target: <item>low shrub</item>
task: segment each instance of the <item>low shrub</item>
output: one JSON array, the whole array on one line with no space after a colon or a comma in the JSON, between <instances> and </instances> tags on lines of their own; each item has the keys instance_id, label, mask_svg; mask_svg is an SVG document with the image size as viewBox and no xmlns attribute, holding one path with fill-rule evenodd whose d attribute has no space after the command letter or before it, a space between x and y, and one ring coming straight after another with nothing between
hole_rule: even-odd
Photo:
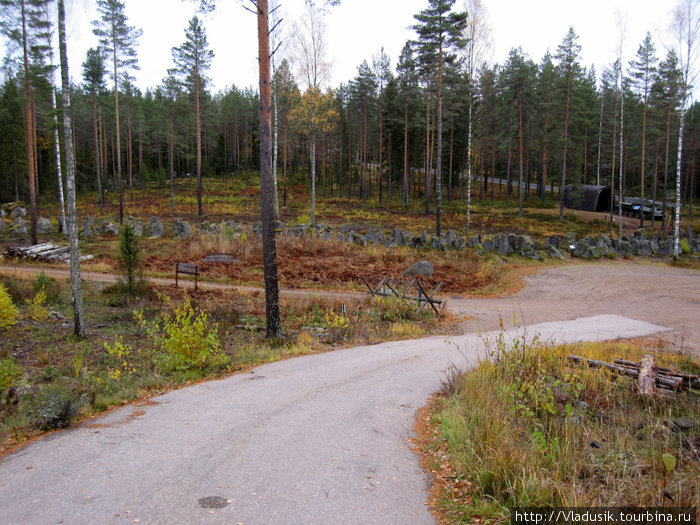
<instances>
[{"instance_id":1,"label":"low shrub","mask_svg":"<svg viewBox=\"0 0 700 525\"><path fill-rule=\"evenodd\" d=\"M59 385L45 387L41 390L35 402L36 407L33 414L36 427L41 430L51 430L69 427L78 414L79 405L72 391L64 386Z\"/></svg>"},{"instance_id":2,"label":"low shrub","mask_svg":"<svg viewBox=\"0 0 700 525\"><path fill-rule=\"evenodd\" d=\"M15 324L18 312L7 289L4 285L0 284L0 329L6 328Z\"/></svg>"},{"instance_id":3,"label":"low shrub","mask_svg":"<svg viewBox=\"0 0 700 525\"><path fill-rule=\"evenodd\" d=\"M11 357L0 359L0 392L15 385L17 381L21 376L23 371L19 364Z\"/></svg>"},{"instance_id":4,"label":"low shrub","mask_svg":"<svg viewBox=\"0 0 700 525\"><path fill-rule=\"evenodd\" d=\"M187 296L182 304L176 304L167 295L163 297L164 307L159 318L150 321L146 319L142 310L138 310L133 313L135 319L156 348L155 359L156 365L167 372L192 370L193 369L202 370L224 366L228 360L221 347L216 323L210 323L205 312L196 310Z\"/></svg>"}]
</instances>

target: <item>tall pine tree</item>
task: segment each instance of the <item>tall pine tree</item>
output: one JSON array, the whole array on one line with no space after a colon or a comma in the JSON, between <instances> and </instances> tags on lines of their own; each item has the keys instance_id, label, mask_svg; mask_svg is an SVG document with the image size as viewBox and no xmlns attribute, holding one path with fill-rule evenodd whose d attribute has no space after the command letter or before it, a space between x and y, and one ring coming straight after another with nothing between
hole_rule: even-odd
<instances>
[{"instance_id":1,"label":"tall pine tree","mask_svg":"<svg viewBox=\"0 0 700 525\"><path fill-rule=\"evenodd\" d=\"M418 33L417 47L419 56L424 70L433 72L437 71L437 146L435 184L436 216L436 236L441 236L442 157L442 107L443 71L446 62L453 62L457 60L454 50L458 48L463 48L466 43L462 36L466 28L467 18L467 12L451 12L456 0L429 0L428 8L413 16L417 22L412 28Z\"/></svg>"}]
</instances>

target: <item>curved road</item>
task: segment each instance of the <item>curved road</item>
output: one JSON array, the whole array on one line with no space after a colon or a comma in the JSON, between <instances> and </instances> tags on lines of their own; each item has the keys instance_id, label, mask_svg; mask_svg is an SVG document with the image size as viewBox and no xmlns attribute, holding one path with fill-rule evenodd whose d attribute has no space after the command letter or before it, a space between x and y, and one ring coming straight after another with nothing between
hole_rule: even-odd
<instances>
[{"instance_id":1,"label":"curved road","mask_svg":"<svg viewBox=\"0 0 700 525\"><path fill-rule=\"evenodd\" d=\"M60 523L82 524L139 523L160 524L435 523L424 503L430 479L409 447L416 412L438 388L448 366L472 364L485 353L483 341L489 334L437 337L349 349L269 364L246 373L168 393L145 404L124 407L104 417L32 443L0 461L0 523L17 525ZM603 301L596 301L598 290L587 285L575 286L570 298L561 294L561 288L572 288L569 278L585 272L577 266L555 267L529 279L524 291L508 299L451 301L452 308L475 315L471 324L487 328L497 322L499 312L523 311L528 333L560 341L604 340L653 334L682 334L684 319L667 316L655 323L605 313L581 317L579 311L616 309L621 301L644 304L653 300L656 310L668 314L671 309L689 309L697 320L700 274L646 265L585 265L600 272L597 282L606 285ZM668 279L681 281L685 292L680 299L664 292ZM203 508L197 500L210 496L223 497L224 508ZM617 286L615 276L629 271L639 277L625 279ZM523 328L506 332L509 338L522 336ZM551 304L551 309L540 313L541 304Z\"/></svg>"}]
</instances>

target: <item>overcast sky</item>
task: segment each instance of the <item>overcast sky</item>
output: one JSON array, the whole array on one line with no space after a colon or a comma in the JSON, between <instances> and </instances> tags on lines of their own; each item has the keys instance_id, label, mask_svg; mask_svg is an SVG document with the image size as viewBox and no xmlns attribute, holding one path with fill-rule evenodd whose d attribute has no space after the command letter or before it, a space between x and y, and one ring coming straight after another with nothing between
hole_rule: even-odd
<instances>
[{"instance_id":1,"label":"overcast sky","mask_svg":"<svg viewBox=\"0 0 700 525\"><path fill-rule=\"evenodd\" d=\"M625 63L632 59L647 31L651 31L659 59L666 55L666 46L675 44L667 31L674 0L482 0L488 12L494 45L492 62L503 63L512 47L520 47L537 63L548 49L554 53L571 25L579 36L582 65L594 65L599 76L603 68L615 60L620 38L617 19L622 18L626 26L623 55ZM405 42L416 35L409 28L414 22L413 15L428 6L427 0L342 0L340 6L331 9L326 17L328 56L333 60L332 87L352 79L363 59L370 60L383 46L391 58L393 68ZM255 16L243 9L241 0L219 0L217 11L205 19L207 35L215 56L210 74L214 91L232 86L257 88L257 45ZM124 0L129 23L143 30L139 48L140 71L135 73L136 83L142 90L159 84L172 64L171 48L184 42L184 28L195 12L195 3L181 0ZM97 16L94 1L74 0L68 30L71 76L77 83L81 81L81 66L88 48L98 45L90 24ZM293 22L303 13L303 0L282 0L283 33L289 31ZM464 6L464 0L457 0L456 6Z\"/></svg>"}]
</instances>

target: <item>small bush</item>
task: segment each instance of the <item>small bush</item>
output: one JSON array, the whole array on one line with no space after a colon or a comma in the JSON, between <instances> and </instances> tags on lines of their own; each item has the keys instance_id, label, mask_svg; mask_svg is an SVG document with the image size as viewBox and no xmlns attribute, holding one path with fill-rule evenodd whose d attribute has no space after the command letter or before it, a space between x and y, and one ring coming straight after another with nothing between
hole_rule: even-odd
<instances>
[{"instance_id":1,"label":"small bush","mask_svg":"<svg viewBox=\"0 0 700 525\"><path fill-rule=\"evenodd\" d=\"M60 286L55 279L49 276L42 270L33 283L33 287L35 294L42 290L44 291L46 297L46 301L52 304L58 302L60 293Z\"/></svg>"},{"instance_id":2,"label":"small bush","mask_svg":"<svg viewBox=\"0 0 700 525\"><path fill-rule=\"evenodd\" d=\"M15 324L17 316L17 309L8 293L7 289L4 285L0 284L0 329L6 328Z\"/></svg>"},{"instance_id":3,"label":"small bush","mask_svg":"<svg viewBox=\"0 0 700 525\"><path fill-rule=\"evenodd\" d=\"M29 307L28 314L27 312L28 317L37 321L46 321L50 315L45 305L47 297L43 286L36 294L33 299L27 299L26 303Z\"/></svg>"},{"instance_id":4,"label":"small bush","mask_svg":"<svg viewBox=\"0 0 700 525\"><path fill-rule=\"evenodd\" d=\"M9 357L8 358L0 359L0 392L15 385L17 380L22 376L22 369L13 358Z\"/></svg>"},{"instance_id":5,"label":"small bush","mask_svg":"<svg viewBox=\"0 0 700 525\"><path fill-rule=\"evenodd\" d=\"M690 252L690 246L689 242L687 238L681 238L680 241L680 247L683 253L685 254L689 254Z\"/></svg>"},{"instance_id":6,"label":"small bush","mask_svg":"<svg viewBox=\"0 0 700 525\"><path fill-rule=\"evenodd\" d=\"M151 321L146 320L141 309L133 313L135 319L144 330L156 348L155 362L158 367L168 372L190 370L194 369L203 370L224 365L228 360L221 347L216 323L210 323L205 312L195 310L189 298L185 297L185 302L176 306L169 297L164 296L164 307L159 319Z\"/></svg>"},{"instance_id":7,"label":"small bush","mask_svg":"<svg viewBox=\"0 0 700 525\"><path fill-rule=\"evenodd\" d=\"M59 386L45 387L40 393L36 402L36 408L34 412L34 419L36 427L41 430L50 430L64 428L68 427L78 414L78 405L74 399L73 393L64 387Z\"/></svg>"},{"instance_id":8,"label":"small bush","mask_svg":"<svg viewBox=\"0 0 700 525\"><path fill-rule=\"evenodd\" d=\"M125 282L128 292L133 296L137 295L140 285L141 278L138 274L141 264L141 250L139 246L138 238L131 224L127 223L123 225L120 236L120 243L118 261L120 270L125 278Z\"/></svg>"}]
</instances>

